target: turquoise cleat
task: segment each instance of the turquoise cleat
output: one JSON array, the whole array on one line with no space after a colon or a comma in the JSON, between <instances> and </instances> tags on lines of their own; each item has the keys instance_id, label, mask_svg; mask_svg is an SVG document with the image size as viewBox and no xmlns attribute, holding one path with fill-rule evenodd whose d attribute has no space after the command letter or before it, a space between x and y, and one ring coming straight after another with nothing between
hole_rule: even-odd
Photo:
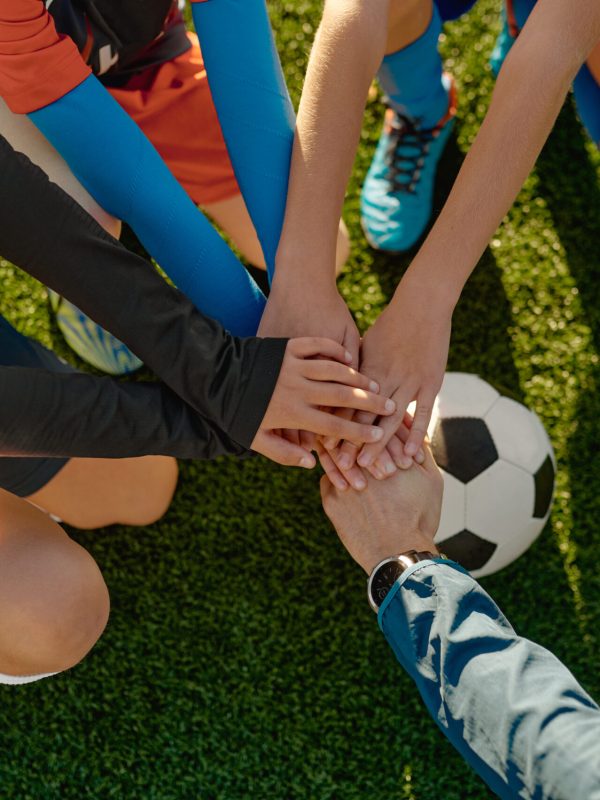
<instances>
[{"instance_id":1,"label":"turquoise cleat","mask_svg":"<svg viewBox=\"0 0 600 800\"><path fill-rule=\"evenodd\" d=\"M361 219L366 238L373 248L392 253L406 252L420 239L428 224L432 211L434 182L437 166L453 127L456 110L456 92L452 79L445 75L449 93L449 105L447 113L434 128L420 127L418 121L405 116L389 107L386 112L384 127L361 193Z\"/></svg>"},{"instance_id":2,"label":"turquoise cleat","mask_svg":"<svg viewBox=\"0 0 600 800\"><path fill-rule=\"evenodd\" d=\"M490 58L490 66L495 76L497 77L507 55L515 41L518 34L518 29L511 13L511 19L509 20L506 8L503 4L502 11L502 30L498 37L493 51Z\"/></svg>"},{"instance_id":3,"label":"turquoise cleat","mask_svg":"<svg viewBox=\"0 0 600 800\"><path fill-rule=\"evenodd\" d=\"M124 375L139 369L142 365L142 361L135 356L122 342L106 331L67 300L51 290L47 288L50 304L56 316L57 324L67 343L76 354L90 365L102 371L112 375Z\"/></svg>"}]
</instances>

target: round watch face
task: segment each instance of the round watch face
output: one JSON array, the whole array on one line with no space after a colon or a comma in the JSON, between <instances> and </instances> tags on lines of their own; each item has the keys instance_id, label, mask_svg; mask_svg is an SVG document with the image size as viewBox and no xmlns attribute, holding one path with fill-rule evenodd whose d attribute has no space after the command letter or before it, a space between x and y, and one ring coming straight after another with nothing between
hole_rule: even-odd
<instances>
[{"instance_id":1,"label":"round watch face","mask_svg":"<svg viewBox=\"0 0 600 800\"><path fill-rule=\"evenodd\" d=\"M401 563L397 561L390 561L380 567L374 575L371 584L371 597L374 604L379 608L392 587L406 567Z\"/></svg>"}]
</instances>

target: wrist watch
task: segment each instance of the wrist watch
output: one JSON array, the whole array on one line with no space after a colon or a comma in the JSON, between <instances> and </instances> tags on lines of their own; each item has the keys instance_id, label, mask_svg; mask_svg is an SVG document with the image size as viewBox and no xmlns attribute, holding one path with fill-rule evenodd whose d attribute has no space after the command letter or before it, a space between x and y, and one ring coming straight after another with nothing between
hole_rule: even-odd
<instances>
[{"instance_id":1,"label":"wrist watch","mask_svg":"<svg viewBox=\"0 0 600 800\"><path fill-rule=\"evenodd\" d=\"M367 592L370 605L374 612L378 613L380 606L392 587L407 568L419 562L439 558L447 558L443 554L426 551L419 551L411 550L399 555L386 558L375 566L368 580L368 587Z\"/></svg>"}]
</instances>

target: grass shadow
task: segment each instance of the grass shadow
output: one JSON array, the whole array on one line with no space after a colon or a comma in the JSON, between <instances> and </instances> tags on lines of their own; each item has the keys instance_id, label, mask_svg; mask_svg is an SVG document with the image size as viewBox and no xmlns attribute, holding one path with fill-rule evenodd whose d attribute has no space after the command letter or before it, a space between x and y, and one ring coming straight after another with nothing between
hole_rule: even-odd
<instances>
[{"instance_id":1,"label":"grass shadow","mask_svg":"<svg viewBox=\"0 0 600 800\"><path fill-rule=\"evenodd\" d=\"M585 323L589 328L592 347L595 351L584 374L574 376L579 383L579 398L574 418L576 422L568 442L566 461L570 479L572 528L565 556L578 579L581 607L578 612L586 624L582 650L589 655L599 652L600 638L597 634L600 622L600 576L596 556L600 537L597 531L597 521L600 517L600 451L598 429L600 414L600 367L596 361L600 352L600 189L597 169L591 157L585 133L576 116L573 102L568 102L538 161L536 170L539 181L539 190L553 219L570 273L576 284Z\"/></svg>"}]
</instances>

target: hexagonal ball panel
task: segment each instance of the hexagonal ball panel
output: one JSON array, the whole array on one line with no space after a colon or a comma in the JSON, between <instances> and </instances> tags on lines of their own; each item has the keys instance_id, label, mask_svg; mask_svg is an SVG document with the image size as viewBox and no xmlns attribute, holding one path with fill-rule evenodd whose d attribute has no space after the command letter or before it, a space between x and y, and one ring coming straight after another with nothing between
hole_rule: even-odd
<instances>
[{"instance_id":1,"label":"hexagonal ball panel","mask_svg":"<svg viewBox=\"0 0 600 800\"><path fill-rule=\"evenodd\" d=\"M494 442L484 421L478 418L460 418L440 418L435 426L431 440L433 454L438 465L444 470L464 483L468 483L487 469L497 461L498 455Z\"/></svg>"},{"instance_id":2,"label":"hexagonal ball panel","mask_svg":"<svg viewBox=\"0 0 600 800\"><path fill-rule=\"evenodd\" d=\"M456 372L446 372L435 406L436 415L444 417L483 417L499 397L499 393L489 384L478 376L473 374Z\"/></svg>"},{"instance_id":3,"label":"hexagonal ball panel","mask_svg":"<svg viewBox=\"0 0 600 800\"><path fill-rule=\"evenodd\" d=\"M529 524L533 518L535 488L533 475L500 459L492 467L472 481L466 488L466 500L467 506L466 527L470 530L502 547L505 542L516 536L527 536L529 532Z\"/></svg>"},{"instance_id":4,"label":"hexagonal ball panel","mask_svg":"<svg viewBox=\"0 0 600 800\"><path fill-rule=\"evenodd\" d=\"M450 558L456 561L469 571L483 568L495 552L497 545L491 542L486 540L466 529L443 541L437 543L440 550Z\"/></svg>"},{"instance_id":5,"label":"hexagonal ball panel","mask_svg":"<svg viewBox=\"0 0 600 800\"><path fill-rule=\"evenodd\" d=\"M553 453L551 443L543 425L537 416L523 405L507 397L499 397L485 416L486 423L497 448L499 457L532 473L538 470L548 456Z\"/></svg>"},{"instance_id":6,"label":"hexagonal ball panel","mask_svg":"<svg viewBox=\"0 0 600 800\"><path fill-rule=\"evenodd\" d=\"M535 491L534 511L533 514L534 518L545 519L549 513L554 493L555 469L553 461L549 454L541 466L534 475Z\"/></svg>"}]
</instances>

